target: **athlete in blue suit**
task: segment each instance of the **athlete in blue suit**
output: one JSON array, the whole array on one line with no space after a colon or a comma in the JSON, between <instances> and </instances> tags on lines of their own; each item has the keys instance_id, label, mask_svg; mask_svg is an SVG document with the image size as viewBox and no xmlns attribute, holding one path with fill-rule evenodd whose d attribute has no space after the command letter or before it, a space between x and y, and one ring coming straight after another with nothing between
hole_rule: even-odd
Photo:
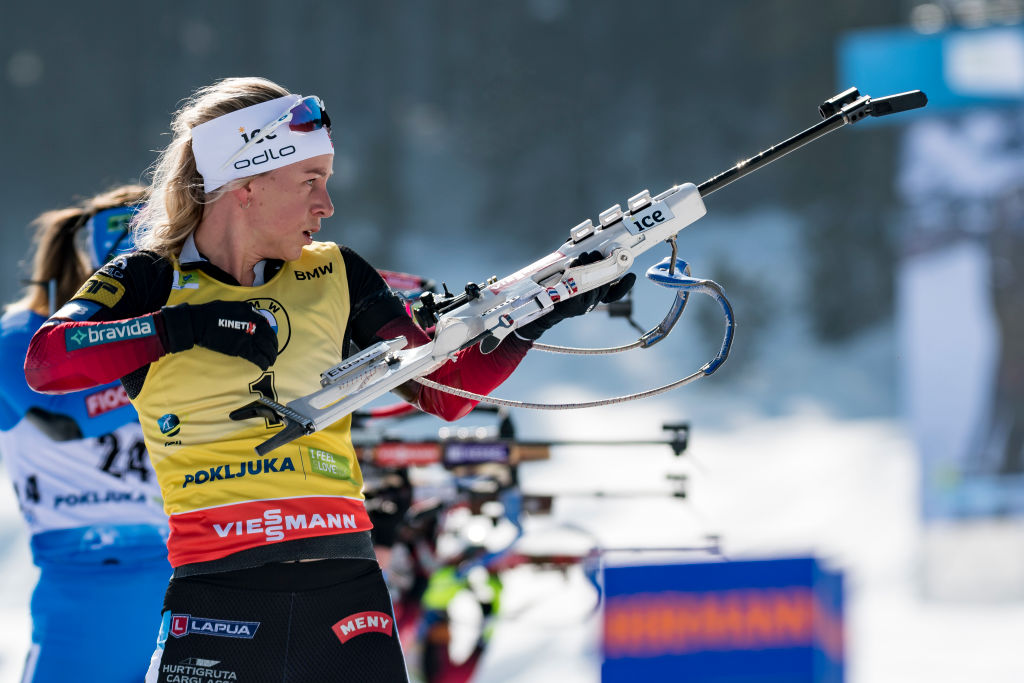
<instances>
[{"instance_id":1,"label":"athlete in blue suit","mask_svg":"<svg viewBox=\"0 0 1024 683\"><path fill-rule=\"evenodd\" d=\"M162 600L171 571L166 555L167 522L136 414L119 382L65 395L42 395L29 389L22 367L31 336L55 309L71 298L95 269L132 249L128 225L144 189L130 185L99 195L76 207L45 213L38 218L33 277L23 298L8 306L0 322L0 451L31 535L32 556L41 573L31 600L32 638L22 683L44 683L73 680L112 683L143 680L160 620Z\"/></svg>"}]
</instances>

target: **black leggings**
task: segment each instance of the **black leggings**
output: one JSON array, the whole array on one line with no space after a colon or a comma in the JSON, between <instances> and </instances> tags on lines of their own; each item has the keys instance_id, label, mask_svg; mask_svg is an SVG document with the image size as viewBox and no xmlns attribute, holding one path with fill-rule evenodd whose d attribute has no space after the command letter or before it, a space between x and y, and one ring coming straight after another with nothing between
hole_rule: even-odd
<instances>
[{"instance_id":1,"label":"black leggings","mask_svg":"<svg viewBox=\"0 0 1024 683\"><path fill-rule=\"evenodd\" d=\"M337 559L306 562L268 564L257 568L172 579L165 596L160 658L152 667L146 683L157 682L238 680L245 683L290 683L348 681L372 683L400 683L408 680L387 588L376 561L353 559Z\"/></svg>"}]
</instances>

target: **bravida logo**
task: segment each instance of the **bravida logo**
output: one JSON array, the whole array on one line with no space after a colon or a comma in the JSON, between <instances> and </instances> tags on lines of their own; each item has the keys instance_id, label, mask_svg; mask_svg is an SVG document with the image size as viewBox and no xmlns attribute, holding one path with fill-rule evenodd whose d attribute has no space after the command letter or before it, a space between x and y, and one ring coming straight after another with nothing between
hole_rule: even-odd
<instances>
[{"instance_id":1,"label":"bravida logo","mask_svg":"<svg viewBox=\"0 0 1024 683\"><path fill-rule=\"evenodd\" d=\"M118 385L87 395L85 399L88 417L93 418L116 409L130 404L130 401L122 385Z\"/></svg>"},{"instance_id":2,"label":"bravida logo","mask_svg":"<svg viewBox=\"0 0 1024 683\"><path fill-rule=\"evenodd\" d=\"M393 632L393 620L390 615L380 612L368 611L351 615L339 621L332 626L332 630L343 644L357 636L372 632L381 633L391 637Z\"/></svg>"},{"instance_id":3,"label":"bravida logo","mask_svg":"<svg viewBox=\"0 0 1024 683\"><path fill-rule=\"evenodd\" d=\"M333 261L324 266L317 266L311 271L306 271L298 270L294 271L295 278L300 281L305 280L319 279L321 276L325 276L329 274L333 274Z\"/></svg>"},{"instance_id":4,"label":"bravida logo","mask_svg":"<svg viewBox=\"0 0 1024 683\"><path fill-rule=\"evenodd\" d=\"M187 614L171 614L170 634L177 638L183 637L192 634L198 634L225 637L251 639L255 634L261 622L234 621L230 620L212 619L192 616Z\"/></svg>"},{"instance_id":5,"label":"bravida logo","mask_svg":"<svg viewBox=\"0 0 1024 683\"><path fill-rule=\"evenodd\" d=\"M124 322L99 324L69 328L65 334L66 350L71 351L97 345L151 336L155 335L155 328L150 317L146 317Z\"/></svg>"}]
</instances>

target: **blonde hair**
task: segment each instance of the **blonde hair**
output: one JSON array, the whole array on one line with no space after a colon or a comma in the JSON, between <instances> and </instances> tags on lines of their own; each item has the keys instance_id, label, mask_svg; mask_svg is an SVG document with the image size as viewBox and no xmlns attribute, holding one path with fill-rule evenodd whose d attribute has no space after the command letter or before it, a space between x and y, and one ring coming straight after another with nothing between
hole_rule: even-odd
<instances>
[{"instance_id":1,"label":"blonde hair","mask_svg":"<svg viewBox=\"0 0 1024 683\"><path fill-rule=\"evenodd\" d=\"M89 256L76 239L79 230L95 215L108 209L141 203L145 200L147 189L138 185L124 185L96 195L75 206L44 212L33 221L34 231L34 252L31 278L22 297L7 308L26 308L42 315L49 315L51 303L55 309L70 299L95 270ZM56 282L56 301L50 302L50 281Z\"/></svg>"},{"instance_id":2,"label":"blonde hair","mask_svg":"<svg viewBox=\"0 0 1024 683\"><path fill-rule=\"evenodd\" d=\"M204 190L203 179L197 168L192 149L192 129L205 122L240 109L290 94L287 89L264 78L240 77L220 80L193 93L175 113L171 123L172 141L161 153L154 165L149 202L134 219L134 240L138 249L152 251L163 257L177 256L186 240L197 228L203 217L204 206L248 182L248 178L234 181L208 194Z\"/></svg>"}]
</instances>

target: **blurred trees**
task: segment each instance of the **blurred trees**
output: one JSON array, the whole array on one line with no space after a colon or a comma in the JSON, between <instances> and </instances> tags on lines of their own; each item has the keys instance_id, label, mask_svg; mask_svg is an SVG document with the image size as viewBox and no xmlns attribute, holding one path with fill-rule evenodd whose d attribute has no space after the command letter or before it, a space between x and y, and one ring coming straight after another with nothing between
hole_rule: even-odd
<instances>
[{"instance_id":1,"label":"blurred trees","mask_svg":"<svg viewBox=\"0 0 1024 683\"><path fill-rule=\"evenodd\" d=\"M726 3L659 0L526 0L482 4L467 0L378 2L204 3L188 0L169 7L116 1L102 11L77 4L18 4L6 9L0 39L3 61L28 53L41 57L42 73L35 81L9 76L0 83L0 124L8 134L0 196L8 208L2 227L9 239L22 236L32 215L104 186L137 178L152 161L177 102L195 88L226 75L262 74L300 92L321 94L335 119L336 174L332 187L338 212L326 237L353 242L373 261L392 264L410 236L427 233L448 240L487 238L517 256L530 257L559 244L570 227L645 187L658 191L683 180L697 183L816 122L816 105L842 88L835 78L835 41L845 30L902 23L906 8L886 0L835 3L812 0L749 0ZM708 199L711 210L723 214L780 204L804 226L814 326L824 340L839 340L888 314L894 251L888 236L895 130L838 134ZM14 273L19 250L9 250L6 265ZM4 281L6 298L13 297L14 277Z\"/></svg>"}]
</instances>

